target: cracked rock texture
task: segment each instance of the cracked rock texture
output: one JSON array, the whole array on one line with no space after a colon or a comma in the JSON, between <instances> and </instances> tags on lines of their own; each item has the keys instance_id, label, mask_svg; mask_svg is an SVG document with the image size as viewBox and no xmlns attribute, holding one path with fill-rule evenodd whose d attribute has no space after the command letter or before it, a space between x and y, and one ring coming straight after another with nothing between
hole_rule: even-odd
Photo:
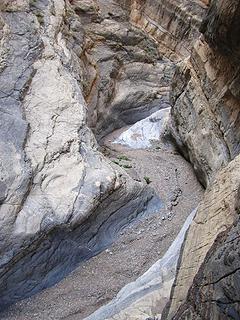
<instances>
[{"instance_id":1,"label":"cracked rock texture","mask_svg":"<svg viewBox=\"0 0 240 320\"><path fill-rule=\"evenodd\" d=\"M87 125L87 108L83 95L81 65L76 54L77 49L81 55L80 40L74 42L75 47L71 48L72 34L66 39L71 17L69 13L72 10L69 3L64 1L17 1L1 3L0 62L0 111L1 115L0 142L1 147L0 162L1 170L0 187L1 245L0 274L1 308L21 298L27 297L56 282L75 267L79 262L92 256L110 244L118 230L130 219L139 214L154 195L150 189L131 179L125 172L118 169L97 150L97 145L93 135ZM79 31L80 22L73 17L72 28ZM77 36L82 37L84 33L79 32ZM106 34L109 26L106 22Z\"/></svg>"},{"instance_id":2,"label":"cracked rock texture","mask_svg":"<svg viewBox=\"0 0 240 320\"><path fill-rule=\"evenodd\" d=\"M193 280L205 258L207 253L211 248L219 234L229 229L238 217L239 207L239 187L240 177L239 173L240 165L240 157L237 157L225 168L218 173L215 180L206 191L204 198L200 204L195 217L188 231L186 239L183 246L178 268L177 276L172 290L168 315L169 319L173 318L174 313L185 299L189 288L192 284ZM223 262L221 265L221 272L228 273ZM207 272L215 274L216 269L209 268ZM202 317L202 319L213 319L210 312L209 317ZM211 289L216 294L214 285ZM236 262L239 266L239 257Z\"/></svg>"},{"instance_id":3,"label":"cracked rock texture","mask_svg":"<svg viewBox=\"0 0 240 320\"><path fill-rule=\"evenodd\" d=\"M57 282L82 262L97 254L113 242L121 228L148 209L148 203L156 196L151 188L133 179L99 152L97 141L101 143L106 135L116 129L132 124L147 117L153 118L156 111L172 106L168 132L184 156L191 162L200 181L207 188L204 198L186 235L178 263L177 275L163 317L169 319L239 319L239 230L240 132L239 117L240 5L239 0L194 0L190 1L166 0L18 0L10 1L2 0L0 6L0 191L0 305L1 309L18 300L29 296ZM151 301L160 302L151 296Z\"/></svg>"},{"instance_id":4,"label":"cracked rock texture","mask_svg":"<svg viewBox=\"0 0 240 320\"><path fill-rule=\"evenodd\" d=\"M201 267L200 271L195 278L188 294L186 303L182 305L174 319L239 319L240 313L240 292L239 288L240 284L240 266L239 261L240 249L240 227L239 216L233 225L219 235L207 255ZM237 209L239 210L239 205Z\"/></svg>"}]
</instances>

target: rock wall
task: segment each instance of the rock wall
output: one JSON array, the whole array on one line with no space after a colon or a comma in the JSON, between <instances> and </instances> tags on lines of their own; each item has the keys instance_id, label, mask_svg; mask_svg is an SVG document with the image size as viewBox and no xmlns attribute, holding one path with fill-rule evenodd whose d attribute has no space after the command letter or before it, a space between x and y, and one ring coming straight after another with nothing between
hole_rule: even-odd
<instances>
[{"instance_id":1,"label":"rock wall","mask_svg":"<svg viewBox=\"0 0 240 320\"><path fill-rule=\"evenodd\" d=\"M180 258L177 275L165 316L169 319L218 319L222 317L239 318L239 261L237 248L239 235L239 143L240 139L239 112L240 5L238 0L187 1L127 0L116 1L110 0L21 0L0 2L0 111L1 115L0 138L0 205L1 246L0 273L1 308L21 298L27 297L56 282L82 261L99 252L109 244L124 223L142 212L154 195L151 189L132 179L103 156L99 151L92 129L99 140L112 130L135 122L166 106L172 105L170 131L175 143L193 165L200 181L207 188L205 197L187 234ZM202 17L209 5L207 15L201 24ZM216 270L217 263L222 265ZM174 62L179 62L177 69Z\"/></svg>"},{"instance_id":2,"label":"rock wall","mask_svg":"<svg viewBox=\"0 0 240 320\"><path fill-rule=\"evenodd\" d=\"M135 122L169 105L169 89L175 66L170 60L162 57L155 36L150 38L142 18L138 22L135 15L140 3L125 0L118 2L111 0L88 1L70 0L17 0L1 2L0 67L1 157L0 206L1 224L1 250L0 271L1 307L32 294L54 283L74 268L78 263L103 249L112 239L127 218L137 216L154 196L152 190L135 181L119 170L100 153L90 126L99 140L112 130ZM198 18L189 18L185 27L186 7L182 6L177 16L170 7L165 22L173 34L179 25L183 25L187 35L181 35L181 40L190 39L190 20L197 24ZM154 13L152 3L146 2L141 8L141 15ZM168 6L166 2L159 12ZM202 8L195 4L191 8Z\"/></svg>"},{"instance_id":3,"label":"rock wall","mask_svg":"<svg viewBox=\"0 0 240 320\"><path fill-rule=\"evenodd\" d=\"M180 64L175 75L173 83L172 106L172 133L178 146L193 164L200 180L207 187L204 199L201 203L193 222L187 234L179 262L177 276L171 292L171 297L164 313L163 319L239 319L240 315L239 302L239 271L240 267L239 252L239 189L240 185L239 168L239 113L240 109L239 92L239 44L240 38L239 27L240 5L239 1L216 1L211 1L210 7L200 29L203 34L195 44L190 58Z\"/></svg>"},{"instance_id":4,"label":"rock wall","mask_svg":"<svg viewBox=\"0 0 240 320\"><path fill-rule=\"evenodd\" d=\"M239 4L237 0L230 3L225 1L212 1L208 13L201 26L202 35L195 44L190 58L183 62L179 66L174 78L171 101L172 105L172 131L179 147L185 155L193 164L200 180L206 187L219 169L224 166L238 154L240 150L239 139L240 135L239 126L239 108L240 102L239 89L239 27L238 23L239 15Z\"/></svg>"},{"instance_id":5,"label":"rock wall","mask_svg":"<svg viewBox=\"0 0 240 320\"><path fill-rule=\"evenodd\" d=\"M218 242L218 235L225 232L229 229L238 217L239 209L239 185L240 178L239 173L240 159L239 155L236 159L229 163L229 165L218 173L214 182L207 189L204 198L200 204L195 217L188 231L182 250L176 279L172 289L171 298L171 302L169 307L168 318L172 319L176 311L185 299L195 277L208 252L211 248L215 241ZM214 268L206 271L214 274L218 272ZM227 272L223 262L221 272ZM202 319L215 319L209 316ZM195 279L195 286L200 284ZM207 302L211 305L211 299ZM176 320L179 317L175 316Z\"/></svg>"},{"instance_id":6,"label":"rock wall","mask_svg":"<svg viewBox=\"0 0 240 320\"><path fill-rule=\"evenodd\" d=\"M177 319L239 319L240 311L239 281L240 277L239 258L239 239L240 233L239 216L233 225L224 232L220 233L207 255L189 291L186 303L181 306L174 318ZM239 213L239 205L237 208Z\"/></svg>"},{"instance_id":7,"label":"rock wall","mask_svg":"<svg viewBox=\"0 0 240 320\"><path fill-rule=\"evenodd\" d=\"M169 86L175 67L170 61L160 59L157 44L139 29L134 27L129 21L130 17L130 4L126 2L116 2L112 0L106 1L73 1L67 16L69 28L66 32L69 45L75 54L75 59L82 68L82 75L81 80L84 94L88 107L88 123L99 140L115 129L132 124L146 117L169 104ZM78 36L82 29L82 39ZM78 38L79 46L75 45Z\"/></svg>"},{"instance_id":8,"label":"rock wall","mask_svg":"<svg viewBox=\"0 0 240 320\"><path fill-rule=\"evenodd\" d=\"M160 1L156 0L132 0L131 13L131 20L133 24L137 26L151 36L158 44L158 49L162 56L169 57L172 61L177 61L191 54L192 46L199 34L199 28L205 11L207 7L205 1L183 1L175 0L171 1L167 0Z\"/></svg>"},{"instance_id":9,"label":"rock wall","mask_svg":"<svg viewBox=\"0 0 240 320\"><path fill-rule=\"evenodd\" d=\"M1 167L0 192L1 255L0 264L0 303L1 309L6 305L24 297L29 296L59 280L83 260L89 258L110 244L119 228L144 210L149 200L154 196L152 191L141 183L132 180L125 172L118 169L98 151L95 139L87 124L87 108L82 92L81 66L76 55L76 50L80 48L80 39L76 40L74 51L70 46L71 38L65 36L68 28L70 4L62 0L43 0L41 1L16 1L1 4L0 61L0 111L1 115L0 138L0 163ZM73 19L74 28L79 31L77 21Z\"/></svg>"}]
</instances>

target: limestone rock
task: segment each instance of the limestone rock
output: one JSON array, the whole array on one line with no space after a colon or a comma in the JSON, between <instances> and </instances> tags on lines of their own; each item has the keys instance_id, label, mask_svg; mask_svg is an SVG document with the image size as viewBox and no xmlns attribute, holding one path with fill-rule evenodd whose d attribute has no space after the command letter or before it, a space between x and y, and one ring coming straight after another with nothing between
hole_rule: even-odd
<instances>
[{"instance_id":1,"label":"limestone rock","mask_svg":"<svg viewBox=\"0 0 240 320\"><path fill-rule=\"evenodd\" d=\"M164 109L157 111L150 116L144 119L139 121L132 126L127 130L122 133L114 142L120 144L125 145L131 148L137 149L150 147L154 142L158 142L164 139L164 134L167 129L167 125L169 118L170 108L164 108Z\"/></svg>"},{"instance_id":2,"label":"limestone rock","mask_svg":"<svg viewBox=\"0 0 240 320\"><path fill-rule=\"evenodd\" d=\"M0 164L1 168L0 191L0 206L1 245L0 274L1 308L17 300L31 295L61 279L82 261L101 251L111 242L125 220L133 218L146 207L149 200L154 196L152 191L140 183L132 180L125 172L118 169L98 151L95 139L87 124L87 107L82 93L80 73L81 65L76 57L76 53L70 46L71 36L66 41L66 31L65 18L71 9L69 4L62 0L49 0L47 1L31 1L26 7L24 1L12 2L12 6L1 13L0 54L0 111L1 115L0 138ZM88 1L89 6L80 10L90 10L92 4ZM75 31L80 27L75 19Z\"/></svg>"},{"instance_id":3,"label":"limestone rock","mask_svg":"<svg viewBox=\"0 0 240 320\"><path fill-rule=\"evenodd\" d=\"M206 191L204 198L200 204L195 217L189 229L182 251L179 262L177 276L174 284L172 290L167 319L172 319L175 313L186 298L188 291L191 286L195 276L198 272L208 252L216 240L219 234L229 229L238 217L239 204L240 158L239 156L228 164L228 166L220 171L212 184ZM227 271L223 264L219 272L223 273ZM208 275L216 269L206 269ZM214 287L213 294L218 294ZM198 284L196 279L195 286ZM213 253L215 258L216 253ZM209 303L212 303L210 298Z\"/></svg>"},{"instance_id":4,"label":"limestone rock","mask_svg":"<svg viewBox=\"0 0 240 320\"><path fill-rule=\"evenodd\" d=\"M194 46L191 56L177 70L173 83L172 90L172 133L180 149L182 148L185 155L193 164L200 179L205 186L210 182L218 170L225 165L238 154L240 150L239 145L239 107L240 103L239 96L239 27L237 22L239 18L239 10L238 1L216 1L212 1L207 15L201 27L204 36L200 37Z\"/></svg>"}]
</instances>

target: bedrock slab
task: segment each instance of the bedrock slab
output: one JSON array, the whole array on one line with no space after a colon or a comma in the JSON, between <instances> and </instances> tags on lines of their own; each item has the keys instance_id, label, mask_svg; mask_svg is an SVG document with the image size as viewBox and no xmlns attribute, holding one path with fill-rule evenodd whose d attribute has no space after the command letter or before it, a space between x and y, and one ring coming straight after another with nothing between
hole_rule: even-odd
<instances>
[{"instance_id":1,"label":"bedrock slab","mask_svg":"<svg viewBox=\"0 0 240 320\"><path fill-rule=\"evenodd\" d=\"M223 261L223 257L227 257L232 254L235 242L232 244L225 239L230 236L233 223L239 219L239 185L240 177L239 175L240 157L238 156L217 174L216 178L210 187L206 191L204 198L200 204L195 217L189 229L182 251L179 262L177 276L173 286L171 295L170 302L167 308L167 319L178 318L175 314L180 306L184 303L187 298L189 289L194 281L194 287L200 295L200 291L204 294L200 299L207 299L204 303L206 306L206 312L210 318L213 311L213 319L219 319L221 312L221 306L223 307L225 299L223 292L219 294L219 304L217 296L220 289L214 285L214 278L222 279L219 273L223 275L228 273L230 268L235 268L235 264L233 266L234 256L229 265L227 260ZM204 314L203 301L199 306L195 305L195 311L200 307L202 316L200 319L205 319ZM213 281L212 286L207 284L211 280L203 279L204 271L207 278L213 276ZM233 286L233 292L237 291L238 281ZM219 261L219 266L216 270L214 266L218 259ZM237 237L238 227L234 229ZM199 291L196 287L199 279ZM189 295L194 298L191 289ZM239 258L235 262L239 266ZM224 294L228 297L227 290ZM222 288L222 282L218 284ZM201 285L202 281L207 283ZM216 300L210 297L215 296ZM222 252L226 250L226 255ZM190 303L187 308L191 308ZM209 293L209 301L207 296Z\"/></svg>"},{"instance_id":2,"label":"bedrock slab","mask_svg":"<svg viewBox=\"0 0 240 320\"><path fill-rule=\"evenodd\" d=\"M122 320L126 319L133 320L144 320L150 317L156 317L160 319L163 308L168 300L176 272L177 262L179 257L181 246L184 240L185 234L197 210L194 210L187 219L178 235L162 258L158 261L140 277L134 282L130 283L124 287L110 303L104 306L88 317L84 320Z\"/></svg>"}]
</instances>

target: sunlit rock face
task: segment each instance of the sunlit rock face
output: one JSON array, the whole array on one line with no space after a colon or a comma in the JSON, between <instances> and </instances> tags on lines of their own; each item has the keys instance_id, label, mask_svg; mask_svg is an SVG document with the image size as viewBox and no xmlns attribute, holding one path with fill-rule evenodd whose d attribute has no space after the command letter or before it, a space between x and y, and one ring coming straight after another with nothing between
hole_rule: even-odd
<instances>
[{"instance_id":1,"label":"sunlit rock face","mask_svg":"<svg viewBox=\"0 0 240 320\"><path fill-rule=\"evenodd\" d=\"M160 143L158 142L164 139L164 135L167 129L167 125L169 120L170 108L165 108L154 113L150 116L136 123L128 129L121 134L114 142L115 143L124 145L134 149L149 148L155 143Z\"/></svg>"},{"instance_id":2,"label":"sunlit rock face","mask_svg":"<svg viewBox=\"0 0 240 320\"><path fill-rule=\"evenodd\" d=\"M119 170L97 150L96 140L87 125L87 110L82 87L82 65L77 54L81 55L83 36L82 21L77 19L77 14L71 18L72 6L67 1L19 1L1 4L0 83L0 107L1 117L0 138L1 152L0 156L1 172L0 190L1 244L0 274L1 308L21 298L32 295L41 289L54 283L75 267L81 261L97 253L111 242L124 220L141 212L153 195L152 191ZM70 23L78 37L72 42L74 34L66 34ZM86 2L86 7L81 7L82 11L91 9L90 2ZM105 228L109 222L113 228L109 234Z\"/></svg>"}]
</instances>

